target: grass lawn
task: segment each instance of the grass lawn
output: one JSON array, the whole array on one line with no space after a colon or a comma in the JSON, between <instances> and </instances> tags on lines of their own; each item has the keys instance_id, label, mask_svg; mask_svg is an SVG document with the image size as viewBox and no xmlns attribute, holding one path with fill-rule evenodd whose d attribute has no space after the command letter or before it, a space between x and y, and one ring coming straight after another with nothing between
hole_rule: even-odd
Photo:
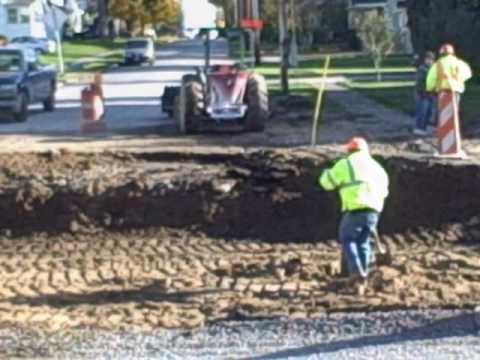
<instances>
[{"instance_id":1,"label":"grass lawn","mask_svg":"<svg viewBox=\"0 0 480 360\"><path fill-rule=\"evenodd\" d=\"M346 85L351 89L356 90L376 101L387 106L401 111L411 115L414 110L414 81L385 81L381 82L361 81L349 81Z\"/></svg>"},{"instance_id":2,"label":"grass lawn","mask_svg":"<svg viewBox=\"0 0 480 360\"><path fill-rule=\"evenodd\" d=\"M339 54L332 56L328 75L370 74L374 74L375 70L371 59L367 56L363 55L347 56ZM322 75L325 59L302 61L297 68L293 68L289 70L289 77L293 79L305 77L317 77ZM386 58L381 73L398 73L413 72L414 70L410 63L411 59L407 56L391 56ZM280 69L279 64L264 64L255 69L262 74L268 79L278 79L280 76Z\"/></svg>"},{"instance_id":3,"label":"grass lawn","mask_svg":"<svg viewBox=\"0 0 480 360\"><path fill-rule=\"evenodd\" d=\"M358 81L348 80L346 86L361 93L386 106L414 116L414 81ZM364 55L345 55L339 54L332 56L328 75L345 75L368 74L375 74L375 70L369 57ZM302 61L298 67L289 70L289 76L291 80L292 93L310 97L313 106L316 94L316 90L307 84L295 84L295 78L300 83L302 78L321 77L325 59ZM480 96L480 78L476 78L468 83L466 92L462 99L462 120L467 126L480 121L480 111L478 107L478 100ZM414 69L408 56L391 56L386 58L381 73L413 73ZM280 64L265 64L257 67L257 71L270 80L280 80ZM326 97L326 108L336 112L345 111L340 105L328 100L328 91ZM274 92L280 90L275 87L271 87Z\"/></svg>"},{"instance_id":4,"label":"grass lawn","mask_svg":"<svg viewBox=\"0 0 480 360\"><path fill-rule=\"evenodd\" d=\"M73 76L77 73L87 73L100 71L111 65L120 63L123 59L124 49L127 38L117 38L113 40L104 39L82 40L63 41L63 54L65 65L65 72ZM57 53L53 54L46 54L41 56L40 60L42 64L57 65ZM167 35L159 38L156 43L158 45L177 40L174 36ZM94 57L98 58L79 63L80 60Z\"/></svg>"},{"instance_id":5,"label":"grass lawn","mask_svg":"<svg viewBox=\"0 0 480 360\"><path fill-rule=\"evenodd\" d=\"M67 41L63 42L63 54L66 71L71 71L72 64L79 61L80 59L92 57L111 52L115 52L100 61L96 61L93 67L95 69L104 67L115 61L121 61L125 40L123 39L113 41L107 40L85 40ZM41 56L40 62L47 64L57 64L57 53L53 54L48 54ZM84 70L82 66L80 69L75 69L75 71L92 71L89 67L92 67L89 63Z\"/></svg>"},{"instance_id":6,"label":"grass lawn","mask_svg":"<svg viewBox=\"0 0 480 360\"><path fill-rule=\"evenodd\" d=\"M358 91L386 106L409 114L413 114L414 108L414 83L410 81L395 81L373 82L359 82L349 81L346 85L350 88ZM480 97L480 81L474 80L467 84L467 91L462 98L461 109L462 120L466 126L480 122L480 111L478 107L478 100Z\"/></svg>"}]
</instances>

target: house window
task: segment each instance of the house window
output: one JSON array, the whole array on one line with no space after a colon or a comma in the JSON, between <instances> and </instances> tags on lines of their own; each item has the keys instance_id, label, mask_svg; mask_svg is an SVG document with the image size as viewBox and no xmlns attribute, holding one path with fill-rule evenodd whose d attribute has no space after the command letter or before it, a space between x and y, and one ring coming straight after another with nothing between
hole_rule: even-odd
<instances>
[{"instance_id":1,"label":"house window","mask_svg":"<svg viewBox=\"0 0 480 360\"><path fill-rule=\"evenodd\" d=\"M7 11L7 15L9 25L10 24L17 24L18 22L18 9L14 8L9 8Z\"/></svg>"},{"instance_id":2,"label":"house window","mask_svg":"<svg viewBox=\"0 0 480 360\"><path fill-rule=\"evenodd\" d=\"M30 18L28 14L24 14L20 15L20 21L22 24L26 24L30 23Z\"/></svg>"}]
</instances>

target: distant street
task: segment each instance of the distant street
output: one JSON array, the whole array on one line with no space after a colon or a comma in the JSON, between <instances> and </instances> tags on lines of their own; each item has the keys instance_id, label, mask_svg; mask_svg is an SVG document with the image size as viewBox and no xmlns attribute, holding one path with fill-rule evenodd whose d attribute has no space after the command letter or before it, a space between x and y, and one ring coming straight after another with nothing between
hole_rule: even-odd
<instances>
[{"instance_id":1,"label":"distant street","mask_svg":"<svg viewBox=\"0 0 480 360\"><path fill-rule=\"evenodd\" d=\"M106 71L103 78L107 112L106 119L109 134L127 134L150 133L154 132L160 127L173 125L173 121L162 112L160 98L166 86L179 85L182 75L193 71L195 66L201 66L203 62L204 47L201 40L193 40L169 44L158 49L156 55L157 59L153 68L147 65L139 66L119 66ZM52 113L44 112L40 105L31 106L28 121L24 123L0 123L0 134L63 135L80 135L80 97L81 91L87 84L61 86L57 92L57 109ZM226 44L218 42L214 44L213 55L219 62L226 59Z\"/></svg>"}]
</instances>

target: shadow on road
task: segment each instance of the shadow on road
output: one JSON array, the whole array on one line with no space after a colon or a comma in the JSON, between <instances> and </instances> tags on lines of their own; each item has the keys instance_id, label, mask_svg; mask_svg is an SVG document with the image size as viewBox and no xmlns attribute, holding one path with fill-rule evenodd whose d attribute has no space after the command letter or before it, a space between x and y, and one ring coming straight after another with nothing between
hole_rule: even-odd
<instances>
[{"instance_id":1,"label":"shadow on road","mask_svg":"<svg viewBox=\"0 0 480 360\"><path fill-rule=\"evenodd\" d=\"M164 284L157 280L148 285L137 289L127 290L108 290L92 292L87 294L80 294L61 292L57 294L26 298L14 298L7 301L17 305L42 306L46 305L50 307L59 308L82 305L118 304L132 302L142 302L146 301L159 302L170 302L195 304L202 303L202 299L196 299L196 297L227 292L227 290L219 289L211 289L171 292L167 292ZM118 279L113 279L112 282L118 285L122 285L124 280Z\"/></svg>"},{"instance_id":2,"label":"shadow on road","mask_svg":"<svg viewBox=\"0 0 480 360\"><path fill-rule=\"evenodd\" d=\"M341 340L328 343L289 349L255 357L249 357L248 360L256 360L291 359L328 353L332 353L343 350L363 348L369 346L381 346L401 343L408 341L419 341L440 339L457 336L474 335L478 333L478 327L475 322L473 314L462 314L462 315L440 320L424 326L416 328L407 328L398 333L386 335L377 335L361 337L350 340Z\"/></svg>"}]
</instances>

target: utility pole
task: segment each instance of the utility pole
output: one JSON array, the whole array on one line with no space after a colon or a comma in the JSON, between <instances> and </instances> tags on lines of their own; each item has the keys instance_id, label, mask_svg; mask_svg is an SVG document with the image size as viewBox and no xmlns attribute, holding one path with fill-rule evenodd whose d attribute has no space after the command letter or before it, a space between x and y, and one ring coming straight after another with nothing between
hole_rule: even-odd
<instances>
[{"instance_id":1,"label":"utility pole","mask_svg":"<svg viewBox=\"0 0 480 360\"><path fill-rule=\"evenodd\" d=\"M289 28L291 32L291 40L290 47L291 45L289 60L290 65L296 67L298 66L298 45L297 40L296 17L296 9L294 0L290 0L290 19L289 24L290 22Z\"/></svg>"},{"instance_id":2,"label":"utility pole","mask_svg":"<svg viewBox=\"0 0 480 360\"><path fill-rule=\"evenodd\" d=\"M45 10L50 9L52 16L53 23L56 43L57 56L58 70L62 75L65 71L62 43L61 38L60 31L57 18L55 6L56 5L52 4L51 0L47 0L47 7L44 8Z\"/></svg>"},{"instance_id":3,"label":"utility pole","mask_svg":"<svg viewBox=\"0 0 480 360\"><path fill-rule=\"evenodd\" d=\"M234 24L232 24L236 27L239 27L240 21L240 14L239 9L240 3L239 5L239 0L234 0Z\"/></svg>"},{"instance_id":4,"label":"utility pole","mask_svg":"<svg viewBox=\"0 0 480 360\"><path fill-rule=\"evenodd\" d=\"M254 54L255 58L255 62L256 66L261 65L261 29L256 29L254 32L255 39L254 43L255 45ZM252 18L256 20L260 20L260 7L259 0L252 0Z\"/></svg>"},{"instance_id":5,"label":"utility pole","mask_svg":"<svg viewBox=\"0 0 480 360\"><path fill-rule=\"evenodd\" d=\"M282 93L286 95L289 93L288 71L289 67L290 49L291 38L288 27L288 14L289 0L278 0L280 1L278 9L279 11L278 15L279 17L279 41L280 45L281 67L281 83Z\"/></svg>"}]
</instances>

